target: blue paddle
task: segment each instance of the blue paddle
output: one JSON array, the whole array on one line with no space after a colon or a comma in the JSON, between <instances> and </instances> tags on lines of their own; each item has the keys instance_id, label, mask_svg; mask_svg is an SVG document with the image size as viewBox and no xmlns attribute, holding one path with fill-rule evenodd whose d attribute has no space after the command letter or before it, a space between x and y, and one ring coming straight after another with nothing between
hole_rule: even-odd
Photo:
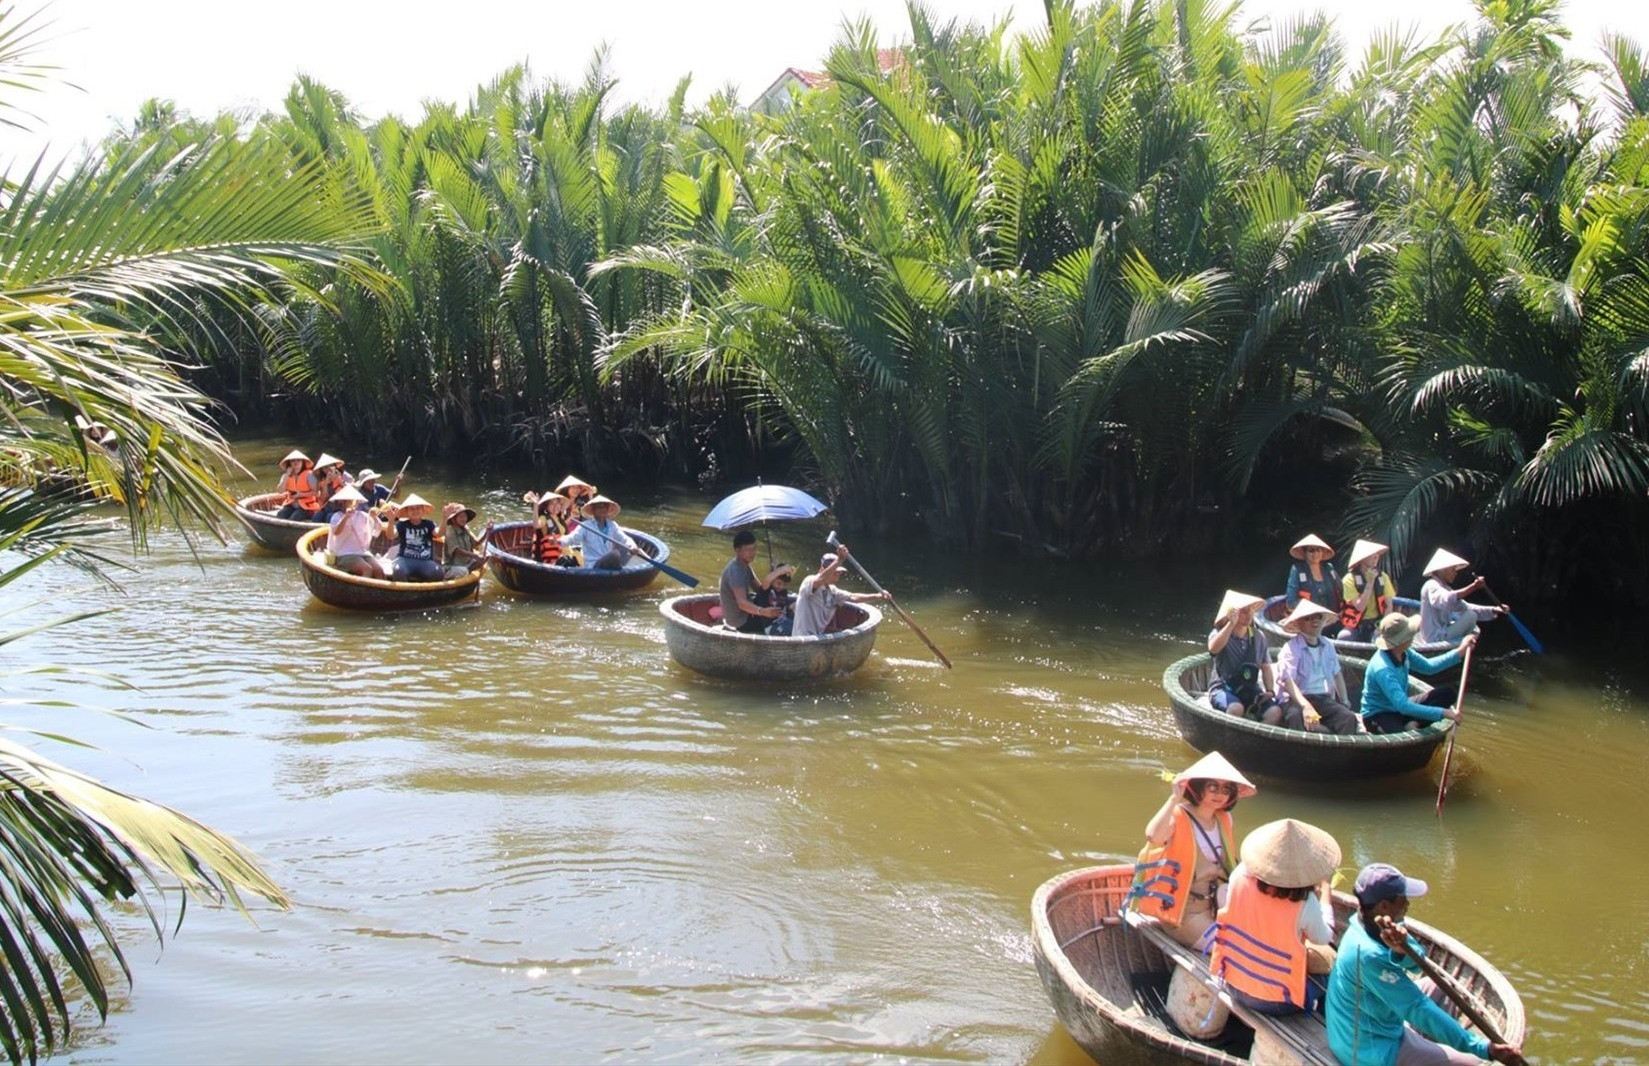
<instances>
[{"instance_id":1,"label":"blue paddle","mask_svg":"<svg viewBox=\"0 0 1649 1066\"><path fill-rule=\"evenodd\" d=\"M690 588L699 586L699 580L693 576L651 558L643 551L637 549L632 553L635 557L661 571ZM617 547L628 547L604 534L592 525L587 527L590 531L605 541Z\"/></svg>"},{"instance_id":2,"label":"blue paddle","mask_svg":"<svg viewBox=\"0 0 1649 1066\"><path fill-rule=\"evenodd\" d=\"M1532 651L1537 654L1544 654L1543 646L1521 620L1514 614L1507 612L1507 618ZM1496 594L1485 583L1482 589L1497 606L1505 606Z\"/></svg>"}]
</instances>

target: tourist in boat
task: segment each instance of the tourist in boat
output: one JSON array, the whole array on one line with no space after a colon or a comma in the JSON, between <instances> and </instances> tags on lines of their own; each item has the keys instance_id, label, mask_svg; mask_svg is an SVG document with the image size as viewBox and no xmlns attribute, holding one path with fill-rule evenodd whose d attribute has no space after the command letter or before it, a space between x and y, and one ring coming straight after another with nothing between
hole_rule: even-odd
<instances>
[{"instance_id":1,"label":"tourist in boat","mask_svg":"<svg viewBox=\"0 0 1649 1066\"><path fill-rule=\"evenodd\" d=\"M763 632L771 636L789 636L793 634L795 598L789 589L792 569L787 563L779 563L770 574L768 587L757 592L753 598L759 607L777 607L781 613L766 626Z\"/></svg>"},{"instance_id":2,"label":"tourist in boat","mask_svg":"<svg viewBox=\"0 0 1649 1066\"><path fill-rule=\"evenodd\" d=\"M614 520L621 509L619 503L599 494L584 504L584 517L572 531L559 539L564 553L571 548L577 548L585 560L594 560L587 564L596 569L613 570L620 569L638 549L636 543Z\"/></svg>"},{"instance_id":3,"label":"tourist in boat","mask_svg":"<svg viewBox=\"0 0 1649 1066\"><path fill-rule=\"evenodd\" d=\"M552 490L540 495L528 491L522 498L534 508L534 530L531 549L533 560L547 566L575 566L580 563L575 553L563 553L561 538L569 532L567 517L569 502L566 497Z\"/></svg>"},{"instance_id":4,"label":"tourist in boat","mask_svg":"<svg viewBox=\"0 0 1649 1066\"><path fill-rule=\"evenodd\" d=\"M822 556L819 570L803 579L797 594L791 635L795 637L810 637L824 634L833 622L838 606L845 602L885 601L892 597L886 591L869 593L847 593L837 586L840 576L847 572L838 563L849 553L846 545L836 544L835 551Z\"/></svg>"},{"instance_id":5,"label":"tourist in boat","mask_svg":"<svg viewBox=\"0 0 1649 1066\"><path fill-rule=\"evenodd\" d=\"M448 579L460 578L480 568L485 562L484 547L493 529L493 524L489 521L477 536L467 525L476 517L476 511L459 502L450 502L443 506L443 559Z\"/></svg>"},{"instance_id":6,"label":"tourist in boat","mask_svg":"<svg viewBox=\"0 0 1649 1066\"><path fill-rule=\"evenodd\" d=\"M276 518L297 521L313 521L321 506L312 462L302 451L292 450L281 461L282 473L278 489L282 494L280 507L275 513Z\"/></svg>"},{"instance_id":7,"label":"tourist in boat","mask_svg":"<svg viewBox=\"0 0 1649 1066\"><path fill-rule=\"evenodd\" d=\"M1206 950L1205 936L1214 923L1222 893L1236 864L1231 813L1239 799L1253 796L1258 790L1218 752L1211 752L1174 778L1169 798L1145 826L1146 844L1139 856L1128 904L1140 914L1157 919L1177 942L1197 950Z\"/></svg>"},{"instance_id":8,"label":"tourist in boat","mask_svg":"<svg viewBox=\"0 0 1649 1066\"><path fill-rule=\"evenodd\" d=\"M412 494L396 508L397 521L393 524L398 553L393 565L393 580L428 582L445 580L445 570L435 559L434 547L437 536L437 527L430 517L434 507L416 494Z\"/></svg>"},{"instance_id":9,"label":"tourist in boat","mask_svg":"<svg viewBox=\"0 0 1649 1066\"><path fill-rule=\"evenodd\" d=\"M570 474L554 489L569 501L569 505L567 517L569 528L575 527L584 515L584 509L598 494L597 488Z\"/></svg>"},{"instance_id":10,"label":"tourist in boat","mask_svg":"<svg viewBox=\"0 0 1649 1066\"><path fill-rule=\"evenodd\" d=\"M1329 563L1334 554L1332 547L1314 534L1307 534L1291 548L1290 554L1297 561L1291 565L1285 591L1285 604L1292 610L1302 598L1333 609L1339 604L1340 582L1336 569Z\"/></svg>"},{"instance_id":11,"label":"tourist in boat","mask_svg":"<svg viewBox=\"0 0 1649 1066\"><path fill-rule=\"evenodd\" d=\"M772 568L765 578L758 579L752 566L757 550L757 537L751 530L741 530L732 537L733 557L720 573L719 594L723 625L747 633L762 633L783 613L781 608L757 604L756 597L759 592L768 588L778 575L792 576L795 567L788 566Z\"/></svg>"},{"instance_id":12,"label":"tourist in boat","mask_svg":"<svg viewBox=\"0 0 1649 1066\"><path fill-rule=\"evenodd\" d=\"M1325 624L1336 618L1334 612L1309 600L1302 600L1280 626L1291 638L1280 651L1276 668L1276 693L1285 726L1338 734L1353 734L1360 731L1358 717L1350 708L1344 678L1335 648L1322 634Z\"/></svg>"},{"instance_id":13,"label":"tourist in boat","mask_svg":"<svg viewBox=\"0 0 1649 1066\"><path fill-rule=\"evenodd\" d=\"M1339 614L1341 629L1339 639L1367 643L1373 639L1379 620L1392 610L1396 595L1395 586L1389 574L1384 571L1381 564L1389 549L1386 545L1368 540L1358 539L1347 560L1348 571L1342 581Z\"/></svg>"},{"instance_id":14,"label":"tourist in boat","mask_svg":"<svg viewBox=\"0 0 1649 1066\"><path fill-rule=\"evenodd\" d=\"M1444 717L1459 721L1459 711L1453 707L1454 692L1446 687L1434 688L1419 702L1409 695L1410 672L1432 676L1461 662L1463 650L1476 644L1476 634L1466 635L1460 646L1436 657L1421 656L1411 646L1419 631L1418 618L1393 612L1381 619L1375 643L1377 648L1364 675L1361 709L1364 724L1370 733L1391 733L1421 728Z\"/></svg>"},{"instance_id":15,"label":"tourist in boat","mask_svg":"<svg viewBox=\"0 0 1649 1066\"><path fill-rule=\"evenodd\" d=\"M358 576L382 579L385 575L378 558L371 551L373 540L384 532L384 523L364 506L366 499L354 486L346 486L333 495L333 502L339 506L330 518L326 549L331 556L333 568Z\"/></svg>"},{"instance_id":16,"label":"tourist in boat","mask_svg":"<svg viewBox=\"0 0 1649 1066\"><path fill-rule=\"evenodd\" d=\"M1409 911L1410 900L1424 896L1429 888L1424 881L1407 877L1390 864L1376 863L1362 868L1353 887L1360 909L1342 936L1328 986L1326 1018L1329 1046L1344 1066L1406 1066L1410 1064L1466 1064L1488 1059L1507 1064L1521 1063L1521 1050L1513 1045L1493 1043L1460 1025L1441 1005L1445 993L1427 978L1411 978L1420 968L1413 958L1425 952L1401 924Z\"/></svg>"},{"instance_id":17,"label":"tourist in boat","mask_svg":"<svg viewBox=\"0 0 1649 1066\"><path fill-rule=\"evenodd\" d=\"M331 505L332 497L350 482L345 473L343 460L323 452L314 465L318 497L322 503L316 518L321 521L329 521L332 515L340 509Z\"/></svg>"},{"instance_id":18,"label":"tourist in boat","mask_svg":"<svg viewBox=\"0 0 1649 1066\"><path fill-rule=\"evenodd\" d=\"M1319 828L1290 818L1259 826L1242 841L1241 862L1232 873L1226 903L1219 909L1210 956L1210 970L1238 1003L1262 1014L1281 1015L1315 1009L1322 999L1334 960L1329 883L1341 859L1341 850L1332 835Z\"/></svg>"},{"instance_id":19,"label":"tourist in boat","mask_svg":"<svg viewBox=\"0 0 1649 1066\"><path fill-rule=\"evenodd\" d=\"M367 508L377 508L392 498L393 494L390 488L384 486L379 483L380 475L372 468L364 468L355 476L353 486L364 496Z\"/></svg>"},{"instance_id":20,"label":"tourist in boat","mask_svg":"<svg viewBox=\"0 0 1649 1066\"><path fill-rule=\"evenodd\" d=\"M1280 724L1282 712L1273 694L1275 682L1266 641L1253 624L1256 611L1265 604L1263 598L1227 589L1207 643L1208 650L1213 659L1211 680L1208 692L1209 704L1216 710L1273 724Z\"/></svg>"},{"instance_id":21,"label":"tourist in boat","mask_svg":"<svg viewBox=\"0 0 1649 1066\"><path fill-rule=\"evenodd\" d=\"M1483 606L1466 603L1463 598L1485 586L1485 578L1479 576L1458 591L1451 586L1463 570L1470 565L1468 561L1443 549L1438 549L1424 571L1427 578L1421 590L1420 641L1428 644L1455 643L1468 634L1476 632L1480 621L1495 619L1510 612L1507 606Z\"/></svg>"}]
</instances>

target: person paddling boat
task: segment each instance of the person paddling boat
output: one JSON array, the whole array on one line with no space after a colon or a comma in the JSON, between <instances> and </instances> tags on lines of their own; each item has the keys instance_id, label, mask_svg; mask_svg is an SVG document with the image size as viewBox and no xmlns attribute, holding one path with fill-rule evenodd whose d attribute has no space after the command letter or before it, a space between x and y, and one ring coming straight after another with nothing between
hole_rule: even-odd
<instances>
[{"instance_id":1,"label":"person paddling boat","mask_svg":"<svg viewBox=\"0 0 1649 1066\"><path fill-rule=\"evenodd\" d=\"M1418 702L1408 695L1410 671L1426 675L1436 674L1457 665L1464 649L1476 643L1476 634L1466 636L1459 647L1432 658L1422 656L1411 647L1419 630L1418 618L1393 612L1381 620L1376 641L1376 651L1365 673L1361 702L1361 711L1365 725L1370 733L1393 733L1416 729L1445 717L1458 722L1460 712L1452 706L1454 696L1449 688L1434 688Z\"/></svg>"},{"instance_id":2,"label":"person paddling boat","mask_svg":"<svg viewBox=\"0 0 1649 1066\"><path fill-rule=\"evenodd\" d=\"M593 569L620 570L638 549L635 542L614 520L622 508L617 502L599 494L584 504L585 517L572 532L561 537L560 542L563 551L577 547Z\"/></svg>"},{"instance_id":3,"label":"person paddling boat","mask_svg":"<svg viewBox=\"0 0 1649 1066\"><path fill-rule=\"evenodd\" d=\"M1479 622L1503 617L1510 612L1509 606L1481 606L1465 602L1465 597L1484 587L1486 580L1480 575L1460 590L1451 587L1461 572L1470 565L1468 561L1444 549L1437 549L1424 571L1428 579L1421 590L1420 638L1423 643L1455 643L1468 634L1477 632Z\"/></svg>"}]
</instances>

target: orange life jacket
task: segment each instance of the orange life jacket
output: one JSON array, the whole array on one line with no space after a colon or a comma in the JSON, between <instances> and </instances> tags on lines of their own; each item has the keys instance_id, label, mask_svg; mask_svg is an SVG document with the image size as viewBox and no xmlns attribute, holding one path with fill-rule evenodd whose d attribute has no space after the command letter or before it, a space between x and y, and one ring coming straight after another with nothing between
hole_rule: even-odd
<instances>
[{"instance_id":1,"label":"orange life jacket","mask_svg":"<svg viewBox=\"0 0 1649 1066\"><path fill-rule=\"evenodd\" d=\"M296 475L288 474L283 475L281 485L282 491L291 494L294 502L307 511L318 511L321 505L313 475L305 469Z\"/></svg>"},{"instance_id":2,"label":"orange life jacket","mask_svg":"<svg viewBox=\"0 0 1649 1066\"><path fill-rule=\"evenodd\" d=\"M1298 931L1299 917L1305 901L1290 901L1262 893L1255 879L1243 868L1229 882L1227 903L1218 913L1209 970L1229 987L1260 1001L1305 1006L1307 953Z\"/></svg>"},{"instance_id":3,"label":"orange life jacket","mask_svg":"<svg viewBox=\"0 0 1649 1066\"><path fill-rule=\"evenodd\" d=\"M542 514L539 518L533 541L534 552L537 561L546 565L556 565L564 551L557 537L565 533L565 524L549 514Z\"/></svg>"},{"instance_id":4,"label":"orange life jacket","mask_svg":"<svg viewBox=\"0 0 1649 1066\"><path fill-rule=\"evenodd\" d=\"M1361 568L1356 568L1346 575L1342 589L1344 601L1341 605L1339 615L1341 625L1346 628L1354 628L1362 623L1366 613L1357 609L1357 604L1366 588L1366 581ZM1394 592L1389 576L1382 571L1377 571L1375 579L1377 583L1375 597L1371 603L1375 618L1382 618L1391 611L1391 596Z\"/></svg>"},{"instance_id":5,"label":"orange life jacket","mask_svg":"<svg viewBox=\"0 0 1649 1066\"><path fill-rule=\"evenodd\" d=\"M1127 903L1140 913L1155 918L1168 925L1178 925L1188 902L1196 868L1198 828L1192 824L1192 816L1184 803L1177 803L1173 811L1173 829L1167 844L1157 845L1148 843L1139 854ZM1223 865L1228 874L1233 867L1232 821L1228 812L1222 810L1215 814L1222 845Z\"/></svg>"}]
</instances>

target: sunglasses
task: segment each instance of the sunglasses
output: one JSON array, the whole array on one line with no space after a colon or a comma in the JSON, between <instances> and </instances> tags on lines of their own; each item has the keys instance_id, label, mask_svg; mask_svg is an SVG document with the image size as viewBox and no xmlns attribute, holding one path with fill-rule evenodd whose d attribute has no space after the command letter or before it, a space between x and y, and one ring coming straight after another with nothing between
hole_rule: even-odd
<instances>
[{"instance_id":1,"label":"sunglasses","mask_svg":"<svg viewBox=\"0 0 1649 1066\"><path fill-rule=\"evenodd\" d=\"M1204 792L1236 793L1238 789L1236 785L1228 782L1214 781L1209 781L1204 786Z\"/></svg>"}]
</instances>

